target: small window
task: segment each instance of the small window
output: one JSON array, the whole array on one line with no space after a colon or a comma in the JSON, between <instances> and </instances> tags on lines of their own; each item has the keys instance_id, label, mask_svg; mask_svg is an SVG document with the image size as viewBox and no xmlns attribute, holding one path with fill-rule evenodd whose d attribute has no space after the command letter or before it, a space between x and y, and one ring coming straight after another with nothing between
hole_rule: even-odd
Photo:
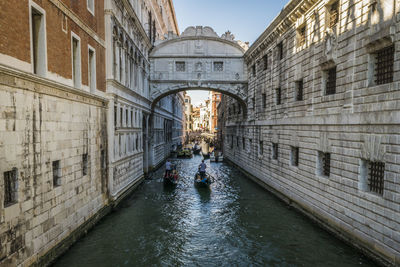
<instances>
[{"instance_id":1,"label":"small window","mask_svg":"<svg viewBox=\"0 0 400 267\"><path fill-rule=\"evenodd\" d=\"M214 71L217 72L222 72L223 70L223 62L214 62L213 65Z\"/></svg>"},{"instance_id":2,"label":"small window","mask_svg":"<svg viewBox=\"0 0 400 267\"><path fill-rule=\"evenodd\" d=\"M268 56L266 53L263 57L263 69L266 70L267 70L268 66Z\"/></svg>"},{"instance_id":3,"label":"small window","mask_svg":"<svg viewBox=\"0 0 400 267\"><path fill-rule=\"evenodd\" d=\"M299 147L293 147L292 145L291 150L291 165L294 166L298 166L299 164Z\"/></svg>"},{"instance_id":4,"label":"small window","mask_svg":"<svg viewBox=\"0 0 400 267\"><path fill-rule=\"evenodd\" d=\"M120 111L120 127L124 126L123 125L123 109L121 106Z\"/></svg>"},{"instance_id":5,"label":"small window","mask_svg":"<svg viewBox=\"0 0 400 267\"><path fill-rule=\"evenodd\" d=\"M276 91L276 104L279 105L281 104L281 88L277 88Z\"/></svg>"},{"instance_id":6,"label":"small window","mask_svg":"<svg viewBox=\"0 0 400 267\"><path fill-rule=\"evenodd\" d=\"M254 63L251 68L253 78L254 77L256 76L256 66Z\"/></svg>"},{"instance_id":7,"label":"small window","mask_svg":"<svg viewBox=\"0 0 400 267\"><path fill-rule=\"evenodd\" d=\"M259 141L259 154L262 155L263 155L263 141Z\"/></svg>"},{"instance_id":8,"label":"small window","mask_svg":"<svg viewBox=\"0 0 400 267\"><path fill-rule=\"evenodd\" d=\"M330 175L330 163L331 157L330 153L318 151L318 171L319 175L327 177L331 176Z\"/></svg>"},{"instance_id":9,"label":"small window","mask_svg":"<svg viewBox=\"0 0 400 267\"><path fill-rule=\"evenodd\" d=\"M233 135L231 135L231 139L230 146L231 150L233 147Z\"/></svg>"},{"instance_id":10,"label":"small window","mask_svg":"<svg viewBox=\"0 0 400 267\"><path fill-rule=\"evenodd\" d=\"M53 161L52 164L53 182L53 186L56 187L61 185L61 173L60 162L58 159L57 161Z\"/></svg>"},{"instance_id":11,"label":"small window","mask_svg":"<svg viewBox=\"0 0 400 267\"><path fill-rule=\"evenodd\" d=\"M266 95L264 92L262 95L262 106L264 110L266 107Z\"/></svg>"},{"instance_id":12,"label":"small window","mask_svg":"<svg viewBox=\"0 0 400 267\"><path fill-rule=\"evenodd\" d=\"M114 106L114 127L117 127L117 106Z\"/></svg>"},{"instance_id":13,"label":"small window","mask_svg":"<svg viewBox=\"0 0 400 267\"><path fill-rule=\"evenodd\" d=\"M246 147L246 141L245 137L242 137L242 146L244 150Z\"/></svg>"},{"instance_id":14,"label":"small window","mask_svg":"<svg viewBox=\"0 0 400 267\"><path fill-rule=\"evenodd\" d=\"M336 94L336 65L335 67L331 68L326 71L326 95Z\"/></svg>"},{"instance_id":15,"label":"small window","mask_svg":"<svg viewBox=\"0 0 400 267\"><path fill-rule=\"evenodd\" d=\"M385 163L381 162L377 162L369 161L367 162L368 172L368 186L370 191L378 194L383 195L384 185L384 181Z\"/></svg>"},{"instance_id":16,"label":"small window","mask_svg":"<svg viewBox=\"0 0 400 267\"><path fill-rule=\"evenodd\" d=\"M87 0L87 8L90 12L91 13L94 15L94 4L95 6L94 0Z\"/></svg>"},{"instance_id":17,"label":"small window","mask_svg":"<svg viewBox=\"0 0 400 267\"><path fill-rule=\"evenodd\" d=\"M79 88L81 87L81 58L80 41L77 37L76 39L73 35L72 40L72 67L73 79L74 87Z\"/></svg>"},{"instance_id":18,"label":"small window","mask_svg":"<svg viewBox=\"0 0 400 267\"><path fill-rule=\"evenodd\" d=\"M329 21L328 22L329 28L334 29L337 24L339 20L339 1L337 1L333 3L328 7L328 17Z\"/></svg>"},{"instance_id":19,"label":"small window","mask_svg":"<svg viewBox=\"0 0 400 267\"><path fill-rule=\"evenodd\" d=\"M45 35L46 31L45 26L45 20L44 16L41 12L36 9L32 7L31 12L31 27L32 37L31 35L32 41L32 59L33 73L43 77L46 75L46 42Z\"/></svg>"},{"instance_id":20,"label":"small window","mask_svg":"<svg viewBox=\"0 0 400 267\"><path fill-rule=\"evenodd\" d=\"M179 72L185 72L185 62L177 62L175 63L176 69L176 71Z\"/></svg>"},{"instance_id":21,"label":"small window","mask_svg":"<svg viewBox=\"0 0 400 267\"><path fill-rule=\"evenodd\" d=\"M256 107L256 104L255 97L252 97L252 101L253 109L257 108Z\"/></svg>"},{"instance_id":22,"label":"small window","mask_svg":"<svg viewBox=\"0 0 400 267\"><path fill-rule=\"evenodd\" d=\"M283 46L283 42L281 42L277 44L278 55L278 59L281 60L283 59L284 55Z\"/></svg>"},{"instance_id":23,"label":"small window","mask_svg":"<svg viewBox=\"0 0 400 267\"><path fill-rule=\"evenodd\" d=\"M236 146L239 147L239 137L236 137Z\"/></svg>"},{"instance_id":24,"label":"small window","mask_svg":"<svg viewBox=\"0 0 400 267\"><path fill-rule=\"evenodd\" d=\"M88 154L86 153L82 155L82 174L83 176L87 175L88 171Z\"/></svg>"},{"instance_id":25,"label":"small window","mask_svg":"<svg viewBox=\"0 0 400 267\"><path fill-rule=\"evenodd\" d=\"M303 100L303 79L300 80L295 82L295 99L296 101L300 101Z\"/></svg>"},{"instance_id":26,"label":"small window","mask_svg":"<svg viewBox=\"0 0 400 267\"><path fill-rule=\"evenodd\" d=\"M276 143L272 143L272 159L277 160L278 158L278 144Z\"/></svg>"},{"instance_id":27,"label":"small window","mask_svg":"<svg viewBox=\"0 0 400 267\"><path fill-rule=\"evenodd\" d=\"M124 126L128 127L128 120L129 118L128 113L128 109L126 109L125 112L125 119L126 125Z\"/></svg>"},{"instance_id":28,"label":"small window","mask_svg":"<svg viewBox=\"0 0 400 267\"><path fill-rule=\"evenodd\" d=\"M376 64L375 69L375 82L377 85L389 83L393 82L393 76L394 54L394 46L390 46L380 50L376 52L375 57L376 55L376 61L375 59Z\"/></svg>"},{"instance_id":29,"label":"small window","mask_svg":"<svg viewBox=\"0 0 400 267\"><path fill-rule=\"evenodd\" d=\"M15 167L14 169L10 171L4 172L4 207L6 207L14 204L17 203L18 199L18 182L17 175L18 171Z\"/></svg>"},{"instance_id":30,"label":"small window","mask_svg":"<svg viewBox=\"0 0 400 267\"><path fill-rule=\"evenodd\" d=\"M306 42L306 26L304 25L300 27L297 31L297 46L299 47L303 46Z\"/></svg>"}]
</instances>

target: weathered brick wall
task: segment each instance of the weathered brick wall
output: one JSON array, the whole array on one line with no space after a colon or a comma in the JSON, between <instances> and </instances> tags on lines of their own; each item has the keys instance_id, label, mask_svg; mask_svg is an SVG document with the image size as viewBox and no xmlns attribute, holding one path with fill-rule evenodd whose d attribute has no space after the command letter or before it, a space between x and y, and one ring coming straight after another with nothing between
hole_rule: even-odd
<instances>
[{"instance_id":1,"label":"weathered brick wall","mask_svg":"<svg viewBox=\"0 0 400 267\"><path fill-rule=\"evenodd\" d=\"M28 76L5 69L0 69L0 172L2 176L0 180L0 237L1 244L0 255L0 265L13 266L19 264L28 265L42 256L102 208L106 202L107 183L105 171L102 167L102 151L107 155L106 113L104 100L87 95L81 92L58 86L32 76ZM3 173L17 168L18 178L17 203L4 207L4 184ZM59 186L54 186L52 164L56 160L60 160L61 182ZM87 175L83 175L83 162L81 156L88 153L88 168Z\"/></svg>"},{"instance_id":2,"label":"weathered brick wall","mask_svg":"<svg viewBox=\"0 0 400 267\"><path fill-rule=\"evenodd\" d=\"M225 154L227 158L271 187L286 196L306 210L346 236L357 244L382 257L393 264L400 264L400 191L399 168L400 164L399 111L400 58L399 48L398 6L391 0L378 1L376 7L380 17L374 22L371 4L367 1L356 1L342 0L340 4L340 14L337 28L328 35L326 24L327 5L333 2L319 1L311 8L299 15L281 12L288 17L294 18L289 27L278 32L268 41L257 43L245 54L249 70L248 121L239 123L242 114L232 114L233 106L238 104L228 99L225 112L228 116L225 138ZM393 82L381 85L372 85L369 70L373 53L382 46L387 46L386 41L395 45ZM382 195L370 192L363 176L362 164L367 160L385 162L384 190ZM336 66L336 94L324 95L324 69L332 65ZM330 176L325 177L318 172L318 151L331 153ZM303 100L295 101L295 82L302 79L304 83ZM306 24L306 43L302 46L297 46L298 28ZM291 160L291 147L299 147L299 166L293 166ZM272 143L278 143L278 160L272 159ZM283 59L279 59L277 45L283 41L284 54ZM279 86L282 91L281 104L276 104L276 90ZM268 67L264 69L263 57L268 54ZM256 68L255 75L251 74L254 64ZM260 140L264 147L261 155ZM268 28L271 33L278 28ZM266 95L264 107L262 94Z\"/></svg>"}]
</instances>

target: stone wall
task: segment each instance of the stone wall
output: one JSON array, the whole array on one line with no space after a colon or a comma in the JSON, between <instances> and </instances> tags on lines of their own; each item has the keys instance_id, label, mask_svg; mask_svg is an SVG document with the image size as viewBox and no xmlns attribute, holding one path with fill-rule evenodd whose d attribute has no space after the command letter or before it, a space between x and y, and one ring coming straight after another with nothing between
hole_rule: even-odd
<instances>
[{"instance_id":1,"label":"stone wall","mask_svg":"<svg viewBox=\"0 0 400 267\"><path fill-rule=\"evenodd\" d=\"M106 114L104 99L30 75L7 69L2 67L0 71L0 168L3 173L15 170L17 175L17 186L16 198L10 203L5 203L5 179L0 179L0 187L2 191L0 195L0 239L1 243L0 262L8 266L29 265L38 259L101 209L106 203L107 182L104 163L107 152ZM55 172L60 176L58 180L54 181ZM58 170L54 170L56 161L58 161Z\"/></svg>"},{"instance_id":2,"label":"stone wall","mask_svg":"<svg viewBox=\"0 0 400 267\"><path fill-rule=\"evenodd\" d=\"M244 122L238 108L238 103L231 99L227 100L225 112L227 117L224 140L225 154L227 158L274 190L281 193L305 210L345 236L355 244L367 250L370 254L392 264L400 264L400 187L399 172L400 160L399 63L398 41L400 35L398 24L398 7L393 0L385 0L372 2L343 0L339 2L339 14L337 23L329 27L329 14L335 1L291 1L245 54L249 74L248 111L248 120ZM394 45L393 81L377 84L377 55L381 49ZM384 164L383 192L374 192L369 186L371 164ZM328 71L335 68L335 92L327 92ZM301 98L296 97L302 83ZM304 26L305 32L304 41L300 36ZM329 170L324 170L324 162L328 162Z\"/></svg>"}]
</instances>

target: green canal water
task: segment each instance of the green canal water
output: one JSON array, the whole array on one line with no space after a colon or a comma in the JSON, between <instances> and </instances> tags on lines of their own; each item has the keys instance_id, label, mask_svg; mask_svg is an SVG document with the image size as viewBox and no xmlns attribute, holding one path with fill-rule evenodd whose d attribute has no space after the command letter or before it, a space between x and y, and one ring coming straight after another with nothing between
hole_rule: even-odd
<instances>
[{"instance_id":1,"label":"green canal water","mask_svg":"<svg viewBox=\"0 0 400 267\"><path fill-rule=\"evenodd\" d=\"M164 187L161 178L164 170L159 170L143 183L132 196L123 201L117 210L109 215L56 262L54 266L60 267L83 266L226 266L332 266L336 267L353 266L373 266L376 265L356 250L337 239L314 224L308 219L245 177L233 167L223 163L211 163L207 160L208 170L217 180L209 188L196 188L193 184L193 178L201 159L200 155L194 158L174 161L180 173L181 180L176 188Z\"/></svg>"}]
</instances>

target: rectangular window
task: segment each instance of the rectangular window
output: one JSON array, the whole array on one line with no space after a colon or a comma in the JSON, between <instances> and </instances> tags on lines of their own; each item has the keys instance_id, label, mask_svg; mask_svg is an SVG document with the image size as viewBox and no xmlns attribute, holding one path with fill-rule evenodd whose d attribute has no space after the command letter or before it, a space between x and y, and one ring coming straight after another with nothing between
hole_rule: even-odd
<instances>
[{"instance_id":1,"label":"rectangular window","mask_svg":"<svg viewBox=\"0 0 400 267\"><path fill-rule=\"evenodd\" d=\"M385 163L381 162L375 162L369 161L367 162L368 170L368 183L369 189L370 191L378 194L383 195L384 185L384 181Z\"/></svg>"},{"instance_id":2,"label":"rectangular window","mask_svg":"<svg viewBox=\"0 0 400 267\"><path fill-rule=\"evenodd\" d=\"M15 168L11 171L4 172L4 207L10 206L11 205L17 203L18 199L18 186L17 173L18 173L16 168Z\"/></svg>"},{"instance_id":3,"label":"rectangular window","mask_svg":"<svg viewBox=\"0 0 400 267\"><path fill-rule=\"evenodd\" d=\"M131 121L131 127L134 127L134 122L133 119L134 121L133 110L130 111Z\"/></svg>"},{"instance_id":4,"label":"rectangular window","mask_svg":"<svg viewBox=\"0 0 400 267\"><path fill-rule=\"evenodd\" d=\"M126 109L125 112L125 117L126 125L124 126L128 127L128 120L129 118L128 113L128 109Z\"/></svg>"},{"instance_id":5,"label":"rectangular window","mask_svg":"<svg viewBox=\"0 0 400 267\"><path fill-rule=\"evenodd\" d=\"M179 72L185 72L185 62L175 62L176 71Z\"/></svg>"},{"instance_id":6,"label":"rectangular window","mask_svg":"<svg viewBox=\"0 0 400 267\"><path fill-rule=\"evenodd\" d=\"M330 153L318 151L318 171L319 175L327 177L331 176L330 175L330 163L331 157Z\"/></svg>"},{"instance_id":7,"label":"rectangular window","mask_svg":"<svg viewBox=\"0 0 400 267\"><path fill-rule=\"evenodd\" d=\"M299 47L303 46L306 42L306 26L304 25L299 28L298 27L297 34L297 46Z\"/></svg>"},{"instance_id":8,"label":"rectangular window","mask_svg":"<svg viewBox=\"0 0 400 267\"><path fill-rule=\"evenodd\" d=\"M223 62L214 62L213 64L213 68L215 72L222 72L223 70Z\"/></svg>"},{"instance_id":9,"label":"rectangular window","mask_svg":"<svg viewBox=\"0 0 400 267\"><path fill-rule=\"evenodd\" d=\"M279 159L278 158L278 144L276 143L272 143L272 158L275 160Z\"/></svg>"},{"instance_id":10,"label":"rectangular window","mask_svg":"<svg viewBox=\"0 0 400 267\"><path fill-rule=\"evenodd\" d=\"M246 141L245 137L242 137L242 146L244 150L246 147Z\"/></svg>"},{"instance_id":11,"label":"rectangular window","mask_svg":"<svg viewBox=\"0 0 400 267\"><path fill-rule=\"evenodd\" d=\"M94 16L94 7L95 3L94 0L87 0L87 8L91 14L92 13Z\"/></svg>"},{"instance_id":12,"label":"rectangular window","mask_svg":"<svg viewBox=\"0 0 400 267\"><path fill-rule=\"evenodd\" d=\"M335 67L331 68L326 71L326 95L336 94L336 65Z\"/></svg>"},{"instance_id":13,"label":"rectangular window","mask_svg":"<svg viewBox=\"0 0 400 267\"><path fill-rule=\"evenodd\" d=\"M231 150L233 147L233 135L231 135L231 139L230 146Z\"/></svg>"},{"instance_id":14,"label":"rectangular window","mask_svg":"<svg viewBox=\"0 0 400 267\"><path fill-rule=\"evenodd\" d=\"M291 147L291 165L294 166L298 166L299 164L299 147Z\"/></svg>"},{"instance_id":15,"label":"rectangular window","mask_svg":"<svg viewBox=\"0 0 400 267\"><path fill-rule=\"evenodd\" d=\"M265 71L268 67L268 56L266 53L263 57L263 68Z\"/></svg>"},{"instance_id":16,"label":"rectangular window","mask_svg":"<svg viewBox=\"0 0 400 267\"><path fill-rule=\"evenodd\" d=\"M80 40L77 38L73 36L72 39L72 70L74 87L79 88L81 87L81 59L80 44Z\"/></svg>"},{"instance_id":17,"label":"rectangular window","mask_svg":"<svg viewBox=\"0 0 400 267\"><path fill-rule=\"evenodd\" d=\"M252 101L253 109L257 108L256 107L256 104L255 97L252 97Z\"/></svg>"},{"instance_id":18,"label":"rectangular window","mask_svg":"<svg viewBox=\"0 0 400 267\"><path fill-rule=\"evenodd\" d=\"M256 66L254 63L251 68L253 77L257 76L256 75Z\"/></svg>"},{"instance_id":19,"label":"rectangular window","mask_svg":"<svg viewBox=\"0 0 400 267\"><path fill-rule=\"evenodd\" d=\"M262 94L262 106L264 110L266 107L266 94L264 94L266 93Z\"/></svg>"},{"instance_id":20,"label":"rectangular window","mask_svg":"<svg viewBox=\"0 0 400 267\"><path fill-rule=\"evenodd\" d=\"M339 1L337 1L333 3L328 7L329 12L328 17L329 21L328 22L329 28L333 29L337 24L339 20Z\"/></svg>"},{"instance_id":21,"label":"rectangular window","mask_svg":"<svg viewBox=\"0 0 400 267\"><path fill-rule=\"evenodd\" d=\"M96 88L96 65L95 50L91 48L89 48L88 51L88 79L89 87L91 92L94 93Z\"/></svg>"},{"instance_id":22,"label":"rectangular window","mask_svg":"<svg viewBox=\"0 0 400 267\"><path fill-rule=\"evenodd\" d=\"M47 64L46 59L46 46L45 31L46 33L44 17L43 13L32 7L31 10L31 27L32 37L31 35L32 41L32 59L33 73L43 77L46 75Z\"/></svg>"},{"instance_id":23,"label":"rectangular window","mask_svg":"<svg viewBox=\"0 0 400 267\"><path fill-rule=\"evenodd\" d=\"M117 106L114 106L114 127L117 127Z\"/></svg>"},{"instance_id":24,"label":"rectangular window","mask_svg":"<svg viewBox=\"0 0 400 267\"><path fill-rule=\"evenodd\" d=\"M259 141L259 154L262 155L263 155L263 141Z\"/></svg>"},{"instance_id":25,"label":"rectangular window","mask_svg":"<svg viewBox=\"0 0 400 267\"><path fill-rule=\"evenodd\" d=\"M284 56L283 53L284 55L283 46L283 42L281 42L277 44L278 54L278 59L281 60L282 60Z\"/></svg>"},{"instance_id":26,"label":"rectangular window","mask_svg":"<svg viewBox=\"0 0 400 267\"><path fill-rule=\"evenodd\" d=\"M123 109L121 106L120 111L120 125L118 126L123 127Z\"/></svg>"},{"instance_id":27,"label":"rectangular window","mask_svg":"<svg viewBox=\"0 0 400 267\"><path fill-rule=\"evenodd\" d=\"M239 147L239 137L236 137L236 146Z\"/></svg>"},{"instance_id":28,"label":"rectangular window","mask_svg":"<svg viewBox=\"0 0 400 267\"><path fill-rule=\"evenodd\" d=\"M394 57L394 53L395 51L394 46L390 46L380 50L376 52L376 56L375 63L376 61L375 72L375 82L377 85L389 83L393 82L393 73Z\"/></svg>"},{"instance_id":29,"label":"rectangular window","mask_svg":"<svg viewBox=\"0 0 400 267\"><path fill-rule=\"evenodd\" d=\"M88 154L86 153L82 155L82 174L83 176L87 175L88 171Z\"/></svg>"},{"instance_id":30,"label":"rectangular window","mask_svg":"<svg viewBox=\"0 0 400 267\"><path fill-rule=\"evenodd\" d=\"M295 82L295 99L296 101L300 101L303 100L303 80L300 80Z\"/></svg>"},{"instance_id":31,"label":"rectangular window","mask_svg":"<svg viewBox=\"0 0 400 267\"><path fill-rule=\"evenodd\" d=\"M53 186L56 187L61 185L61 173L60 162L58 159L57 161L53 161L52 164L53 183Z\"/></svg>"},{"instance_id":32,"label":"rectangular window","mask_svg":"<svg viewBox=\"0 0 400 267\"><path fill-rule=\"evenodd\" d=\"M279 105L281 104L281 88L277 88L276 91L276 104Z\"/></svg>"}]
</instances>

